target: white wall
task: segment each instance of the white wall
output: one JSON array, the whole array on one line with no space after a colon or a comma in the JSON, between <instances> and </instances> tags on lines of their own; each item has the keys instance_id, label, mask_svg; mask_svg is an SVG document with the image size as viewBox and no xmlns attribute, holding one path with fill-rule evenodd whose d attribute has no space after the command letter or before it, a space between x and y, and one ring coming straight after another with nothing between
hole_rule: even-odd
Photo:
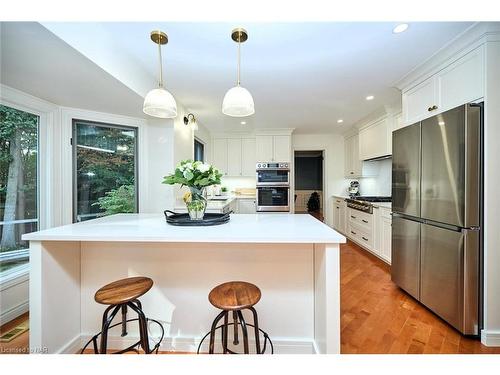
<instances>
[{"instance_id":1,"label":"white wall","mask_svg":"<svg viewBox=\"0 0 500 375\"><path fill-rule=\"evenodd\" d=\"M357 180L360 184L360 194L366 196L391 196L392 192L391 190L392 172L392 159L387 159L379 161L367 162L364 163L369 163L375 166L374 170L378 171L378 175L371 177L366 177L358 178ZM347 180L350 182L351 180Z\"/></svg>"},{"instance_id":2,"label":"white wall","mask_svg":"<svg viewBox=\"0 0 500 375\"><path fill-rule=\"evenodd\" d=\"M227 177L227 176L221 178L221 186L226 187L227 187L228 191L231 192L235 190L237 188L251 188L255 189L256 187L256 178L254 177Z\"/></svg>"},{"instance_id":3,"label":"white wall","mask_svg":"<svg viewBox=\"0 0 500 375\"><path fill-rule=\"evenodd\" d=\"M482 341L489 345L500 346L500 230L500 216L498 212L500 205L500 197L498 193L498 186L500 182L500 155L498 149L498 141L500 137L500 85L500 41L487 43L486 56L487 71L486 82L484 143L484 225L483 229L484 241L484 300L485 304L484 319L484 330L482 334Z\"/></svg>"},{"instance_id":4,"label":"white wall","mask_svg":"<svg viewBox=\"0 0 500 375\"><path fill-rule=\"evenodd\" d=\"M174 165L173 155L174 145L174 136L173 121L169 119L156 119L150 118L147 123L147 146L148 172L147 176L142 175L147 179L144 189L147 191L142 192L144 198L140 208L140 212L149 213L158 213L166 209L173 209L174 203L173 187L162 183L164 177L172 172Z\"/></svg>"},{"instance_id":5,"label":"white wall","mask_svg":"<svg viewBox=\"0 0 500 375\"><path fill-rule=\"evenodd\" d=\"M324 134L292 134L292 151L323 150L325 159L324 162L324 184L325 210L324 214L327 225L333 226L333 200L332 195L339 194L343 189L344 183L344 141L342 135ZM293 172L292 174L292 185L294 180Z\"/></svg>"}]
</instances>

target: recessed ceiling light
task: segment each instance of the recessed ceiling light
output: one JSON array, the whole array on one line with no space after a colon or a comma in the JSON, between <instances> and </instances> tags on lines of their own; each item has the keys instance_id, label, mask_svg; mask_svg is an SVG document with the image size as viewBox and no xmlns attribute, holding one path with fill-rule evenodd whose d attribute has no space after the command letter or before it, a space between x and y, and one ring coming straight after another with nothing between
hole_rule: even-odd
<instances>
[{"instance_id":1,"label":"recessed ceiling light","mask_svg":"<svg viewBox=\"0 0 500 375\"><path fill-rule=\"evenodd\" d=\"M407 30L409 26L408 24L404 23L400 24L399 24L393 28L393 33L401 33Z\"/></svg>"},{"instance_id":2,"label":"recessed ceiling light","mask_svg":"<svg viewBox=\"0 0 500 375\"><path fill-rule=\"evenodd\" d=\"M374 99L374 96L372 95L370 95L366 97L366 101L367 99L369 101Z\"/></svg>"},{"instance_id":3,"label":"recessed ceiling light","mask_svg":"<svg viewBox=\"0 0 500 375\"><path fill-rule=\"evenodd\" d=\"M246 123L246 121L241 121L240 123L241 125L245 125Z\"/></svg>"},{"instance_id":4,"label":"recessed ceiling light","mask_svg":"<svg viewBox=\"0 0 500 375\"><path fill-rule=\"evenodd\" d=\"M339 119L338 121L337 119L337 123L343 123L343 119Z\"/></svg>"}]
</instances>

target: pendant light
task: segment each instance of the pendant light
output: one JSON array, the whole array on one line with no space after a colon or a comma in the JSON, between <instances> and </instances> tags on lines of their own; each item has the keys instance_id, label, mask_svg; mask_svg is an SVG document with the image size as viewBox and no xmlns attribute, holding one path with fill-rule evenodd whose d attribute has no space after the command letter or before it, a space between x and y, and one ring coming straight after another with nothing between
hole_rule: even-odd
<instances>
[{"instance_id":1,"label":"pendant light","mask_svg":"<svg viewBox=\"0 0 500 375\"><path fill-rule=\"evenodd\" d=\"M145 98L143 106L143 112L148 115L161 118L173 118L177 116L177 107L176 102L172 94L163 88L162 60L161 51L161 45L168 44L168 38L166 34L159 30L151 31L150 37L153 42L158 45L159 59L159 87L150 91Z\"/></svg>"},{"instance_id":2,"label":"pendant light","mask_svg":"<svg viewBox=\"0 0 500 375\"><path fill-rule=\"evenodd\" d=\"M222 112L226 115L234 117L243 117L251 115L255 113L253 98L249 91L240 85L240 55L241 43L245 42L248 38L248 35L245 29L241 28L237 28L232 31L231 39L238 43L238 57L237 80L237 85L234 87L228 90L224 97L222 105Z\"/></svg>"}]
</instances>

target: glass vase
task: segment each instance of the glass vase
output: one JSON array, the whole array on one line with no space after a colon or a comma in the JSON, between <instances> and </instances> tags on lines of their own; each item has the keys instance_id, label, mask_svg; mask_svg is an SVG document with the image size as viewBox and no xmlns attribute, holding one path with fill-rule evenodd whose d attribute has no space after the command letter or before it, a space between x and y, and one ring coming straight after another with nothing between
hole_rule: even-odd
<instances>
[{"instance_id":1,"label":"glass vase","mask_svg":"<svg viewBox=\"0 0 500 375\"><path fill-rule=\"evenodd\" d=\"M190 187L191 196L191 200L186 203L187 210L189 214L191 220L203 220L207 204L207 201L204 195L204 188L200 188Z\"/></svg>"}]
</instances>

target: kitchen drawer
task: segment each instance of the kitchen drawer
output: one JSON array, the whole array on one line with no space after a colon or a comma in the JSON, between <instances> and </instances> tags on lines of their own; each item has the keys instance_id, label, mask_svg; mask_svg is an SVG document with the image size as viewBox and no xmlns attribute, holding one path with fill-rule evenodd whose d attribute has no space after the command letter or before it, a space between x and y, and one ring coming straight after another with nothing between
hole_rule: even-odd
<instances>
[{"instance_id":1,"label":"kitchen drawer","mask_svg":"<svg viewBox=\"0 0 500 375\"><path fill-rule=\"evenodd\" d=\"M361 227L349 221L348 227L348 231L347 235L348 237L367 249L372 250L373 246L373 235L372 231L368 231Z\"/></svg>"},{"instance_id":2,"label":"kitchen drawer","mask_svg":"<svg viewBox=\"0 0 500 375\"><path fill-rule=\"evenodd\" d=\"M348 217L347 217L349 222L354 224L361 228L362 228L366 231L371 232L373 228L373 215L357 210L349 208L348 209Z\"/></svg>"}]
</instances>

